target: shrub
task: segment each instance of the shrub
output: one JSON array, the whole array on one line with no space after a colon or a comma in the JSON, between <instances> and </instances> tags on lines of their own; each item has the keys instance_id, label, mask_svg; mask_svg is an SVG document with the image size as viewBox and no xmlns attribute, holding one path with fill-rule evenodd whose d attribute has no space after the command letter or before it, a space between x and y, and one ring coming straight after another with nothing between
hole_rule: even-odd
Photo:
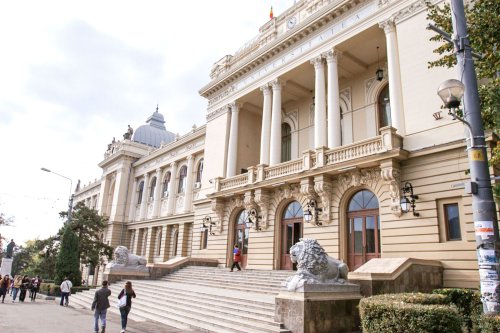
<instances>
[{"instance_id":1,"label":"shrub","mask_svg":"<svg viewBox=\"0 0 500 333\"><path fill-rule=\"evenodd\" d=\"M447 304L446 296L437 294L407 293L409 294L387 294L374 296L362 299L359 306L363 332L368 333L397 333L402 332L423 333L440 332L458 333L462 332L461 328L462 322L461 318L456 308Z\"/></svg>"},{"instance_id":2,"label":"shrub","mask_svg":"<svg viewBox=\"0 0 500 333\"><path fill-rule=\"evenodd\" d=\"M478 326L480 330L481 333L500 333L500 316L496 315L480 315L478 321Z\"/></svg>"},{"instance_id":3,"label":"shrub","mask_svg":"<svg viewBox=\"0 0 500 333\"><path fill-rule=\"evenodd\" d=\"M443 289L437 289L433 291L434 294L438 294L446 296L447 303L455 305L464 320L464 329L469 332L476 331L477 323L482 312L482 305L479 292L470 289L450 288Z\"/></svg>"}]
</instances>

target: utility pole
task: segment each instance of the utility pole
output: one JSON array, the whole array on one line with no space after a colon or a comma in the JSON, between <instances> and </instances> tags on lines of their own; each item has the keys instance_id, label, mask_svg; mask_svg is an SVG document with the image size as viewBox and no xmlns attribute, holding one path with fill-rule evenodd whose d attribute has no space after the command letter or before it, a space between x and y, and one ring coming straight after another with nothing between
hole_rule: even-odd
<instances>
[{"instance_id":1,"label":"utility pole","mask_svg":"<svg viewBox=\"0 0 500 333\"><path fill-rule=\"evenodd\" d=\"M470 170L470 191L472 195L472 204L480 279L481 298L483 303L483 309L485 314L500 314L500 283L499 279L500 269L500 243L495 201L494 203L488 164L485 138L479 100L477 80L467 30L463 0L451 0L451 9L455 51L457 59L458 74L465 87L464 100L464 112L465 124L469 126L471 136L468 142L468 155Z\"/></svg>"}]
</instances>

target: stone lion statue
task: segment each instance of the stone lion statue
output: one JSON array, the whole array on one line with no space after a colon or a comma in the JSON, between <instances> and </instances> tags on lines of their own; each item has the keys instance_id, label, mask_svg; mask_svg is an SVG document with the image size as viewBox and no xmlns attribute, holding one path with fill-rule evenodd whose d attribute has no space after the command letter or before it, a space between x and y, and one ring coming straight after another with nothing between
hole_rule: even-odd
<instances>
[{"instance_id":1,"label":"stone lion statue","mask_svg":"<svg viewBox=\"0 0 500 333\"><path fill-rule=\"evenodd\" d=\"M113 262L113 264L117 265L130 266L145 266L147 262L145 258L128 252L130 251L124 246L117 246L114 251Z\"/></svg>"},{"instance_id":2,"label":"stone lion statue","mask_svg":"<svg viewBox=\"0 0 500 333\"><path fill-rule=\"evenodd\" d=\"M311 284L342 284L346 282L349 269L346 264L339 260L329 257L319 243L314 239L300 238L302 239L290 248L290 257L292 262L297 263L297 273L286 280L283 285L291 292L301 287L306 283Z\"/></svg>"}]
</instances>

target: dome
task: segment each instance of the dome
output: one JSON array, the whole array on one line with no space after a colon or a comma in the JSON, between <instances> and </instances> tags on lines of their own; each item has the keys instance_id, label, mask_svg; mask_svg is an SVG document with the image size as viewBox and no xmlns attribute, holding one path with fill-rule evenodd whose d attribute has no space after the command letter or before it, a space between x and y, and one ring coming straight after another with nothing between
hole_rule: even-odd
<instances>
[{"instance_id":1,"label":"dome","mask_svg":"<svg viewBox=\"0 0 500 333\"><path fill-rule=\"evenodd\" d=\"M147 120L147 124L139 127L134 132L133 137L133 141L151 146L158 148L160 147L162 143L169 143L175 140L175 134L166 130L165 123L163 115L158 112L158 106L156 110Z\"/></svg>"}]
</instances>

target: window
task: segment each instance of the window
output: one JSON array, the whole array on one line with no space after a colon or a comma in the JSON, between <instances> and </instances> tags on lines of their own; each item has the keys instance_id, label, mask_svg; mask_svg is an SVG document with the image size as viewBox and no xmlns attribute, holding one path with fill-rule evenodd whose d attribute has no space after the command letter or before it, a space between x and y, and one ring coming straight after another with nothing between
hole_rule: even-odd
<instances>
[{"instance_id":1,"label":"window","mask_svg":"<svg viewBox=\"0 0 500 333\"><path fill-rule=\"evenodd\" d=\"M162 228L160 227L158 227L157 238L156 242L157 246L156 255L160 255L161 254L162 238Z\"/></svg>"},{"instance_id":2,"label":"window","mask_svg":"<svg viewBox=\"0 0 500 333\"><path fill-rule=\"evenodd\" d=\"M389 85L386 85L381 92L378 98L378 106L379 128L385 127L391 125L391 113L389 93Z\"/></svg>"},{"instance_id":3,"label":"window","mask_svg":"<svg viewBox=\"0 0 500 333\"><path fill-rule=\"evenodd\" d=\"M167 173L165 176L165 178L163 184L163 197L168 197L169 193L169 188L170 184L171 174L172 173L168 172Z\"/></svg>"},{"instance_id":4,"label":"window","mask_svg":"<svg viewBox=\"0 0 500 333\"><path fill-rule=\"evenodd\" d=\"M281 127L282 138L281 143L281 162L285 162L291 160L291 128L289 124L285 123L283 123Z\"/></svg>"},{"instance_id":5,"label":"window","mask_svg":"<svg viewBox=\"0 0 500 333\"><path fill-rule=\"evenodd\" d=\"M462 224L464 219L460 210L461 202L461 197L441 199L437 201L439 225L440 240L441 242L456 241L462 241L462 232L463 228Z\"/></svg>"},{"instance_id":6,"label":"window","mask_svg":"<svg viewBox=\"0 0 500 333\"><path fill-rule=\"evenodd\" d=\"M206 249L207 249L208 241L208 229L203 230L205 231L201 231L200 248L201 250Z\"/></svg>"},{"instance_id":7,"label":"window","mask_svg":"<svg viewBox=\"0 0 500 333\"><path fill-rule=\"evenodd\" d=\"M197 183L201 183L202 176L204 164L204 159L202 158L199 162L196 177L196 181Z\"/></svg>"},{"instance_id":8,"label":"window","mask_svg":"<svg viewBox=\"0 0 500 333\"><path fill-rule=\"evenodd\" d=\"M185 191L186 184L187 178L187 166L184 165L180 170L179 177L178 193L184 193Z\"/></svg>"},{"instance_id":9,"label":"window","mask_svg":"<svg viewBox=\"0 0 500 333\"><path fill-rule=\"evenodd\" d=\"M144 186L144 181L141 181L138 188L138 197L137 204L141 204L142 202Z\"/></svg>"},{"instance_id":10,"label":"window","mask_svg":"<svg viewBox=\"0 0 500 333\"><path fill-rule=\"evenodd\" d=\"M152 180L150 190L149 196L150 200L153 200L155 195L155 191L157 179L155 176Z\"/></svg>"},{"instance_id":11,"label":"window","mask_svg":"<svg viewBox=\"0 0 500 333\"><path fill-rule=\"evenodd\" d=\"M460 240L462 239L461 234L460 221L458 205L456 202L451 204L444 204L444 210L445 220L447 235L447 240L451 241Z\"/></svg>"}]
</instances>

